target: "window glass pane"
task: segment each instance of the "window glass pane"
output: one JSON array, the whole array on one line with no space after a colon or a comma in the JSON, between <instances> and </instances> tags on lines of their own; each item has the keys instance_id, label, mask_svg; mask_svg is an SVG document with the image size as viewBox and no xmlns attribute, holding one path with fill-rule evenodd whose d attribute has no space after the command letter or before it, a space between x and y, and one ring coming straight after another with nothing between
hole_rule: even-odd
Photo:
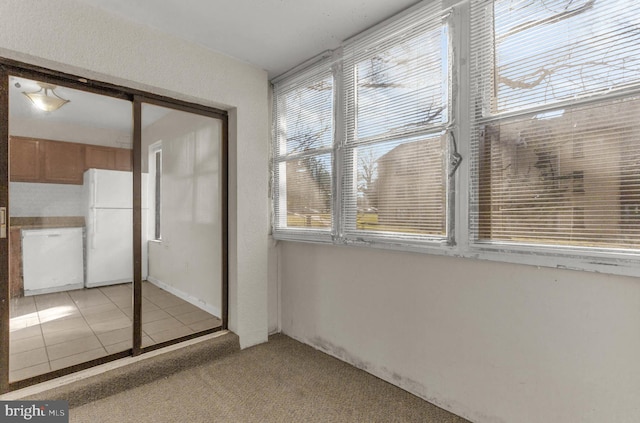
<instances>
[{"instance_id":1,"label":"window glass pane","mask_svg":"<svg viewBox=\"0 0 640 423\"><path fill-rule=\"evenodd\" d=\"M423 31L406 39L385 44L375 52L358 61L355 66L357 113L355 124L357 128L356 137L363 138L387 133L391 131L412 131L447 122L447 57L448 51L446 26L439 26L434 29Z\"/></svg>"},{"instance_id":2,"label":"window glass pane","mask_svg":"<svg viewBox=\"0 0 640 423\"><path fill-rule=\"evenodd\" d=\"M640 96L567 109L553 110L536 116L507 119L485 126L480 148L479 185L480 239L596 247L636 248L640 246L640 121Z\"/></svg>"},{"instance_id":3,"label":"window glass pane","mask_svg":"<svg viewBox=\"0 0 640 423\"><path fill-rule=\"evenodd\" d=\"M143 102L141 106L142 131L141 135L142 151L146 151L147 162L142 164L144 170L142 186L144 195L142 215L143 237L142 241L143 266L149 270L142 278L142 348L147 347L222 326L223 310L223 240L224 234L222 210L223 204L223 123L221 119ZM162 235L160 240L147 240L147 236Z\"/></svg>"},{"instance_id":4,"label":"window glass pane","mask_svg":"<svg viewBox=\"0 0 640 423\"><path fill-rule=\"evenodd\" d=\"M640 78L640 16L633 1L624 0L559 0L531 1L497 0L494 4L494 21L496 102L493 106L494 112L524 108L532 105L545 104L594 92L603 92L637 82Z\"/></svg>"},{"instance_id":5,"label":"window glass pane","mask_svg":"<svg viewBox=\"0 0 640 423\"><path fill-rule=\"evenodd\" d=\"M278 118L278 156L307 152L314 149L331 147L333 138L333 76L326 73L309 79L280 95L277 106Z\"/></svg>"},{"instance_id":6,"label":"window glass pane","mask_svg":"<svg viewBox=\"0 0 640 423\"><path fill-rule=\"evenodd\" d=\"M276 133L276 141L274 163L274 232L303 229L307 235L312 230L321 236L326 236L332 228L332 152L334 132L334 95L333 74L330 66L325 60L299 74L275 84L274 89L274 109Z\"/></svg>"},{"instance_id":7,"label":"window glass pane","mask_svg":"<svg viewBox=\"0 0 640 423\"><path fill-rule=\"evenodd\" d=\"M36 80L10 75L9 91L1 95L8 103L8 128L9 158L3 164L9 168L9 200L9 269L8 286L3 282L9 310L7 344L9 382L17 382L132 349L133 256L132 207L132 104L128 101L63 86L56 86ZM48 109L52 102L31 101L24 93L47 94L50 101L57 95L68 101L55 110Z\"/></svg>"},{"instance_id":8,"label":"window glass pane","mask_svg":"<svg viewBox=\"0 0 640 423\"><path fill-rule=\"evenodd\" d=\"M281 184L280 191L280 202L286 202L285 207L279 207L280 213L286 210L286 218L281 214L281 226L292 228L303 228L330 229L332 224L331 203L331 183L332 179L331 154L322 154L279 163L279 169Z\"/></svg>"},{"instance_id":9,"label":"window glass pane","mask_svg":"<svg viewBox=\"0 0 640 423\"><path fill-rule=\"evenodd\" d=\"M356 197L357 213L355 217L355 227L357 231L370 231L392 233L402 233L439 236L446 236L446 186L444 154L445 144L445 135L438 135L416 139L381 143L355 148L353 154L353 160L356 164Z\"/></svg>"}]
</instances>

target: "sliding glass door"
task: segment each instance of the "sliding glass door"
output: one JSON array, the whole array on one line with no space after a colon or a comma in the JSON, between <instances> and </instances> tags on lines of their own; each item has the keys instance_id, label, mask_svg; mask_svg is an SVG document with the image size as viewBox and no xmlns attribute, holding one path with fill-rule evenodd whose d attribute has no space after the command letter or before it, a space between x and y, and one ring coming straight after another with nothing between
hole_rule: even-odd
<instances>
[{"instance_id":1,"label":"sliding glass door","mask_svg":"<svg viewBox=\"0 0 640 423\"><path fill-rule=\"evenodd\" d=\"M227 282L227 115L223 111L171 100L10 62L0 59L0 267L0 392L5 392L130 355L135 355L183 340L226 328Z\"/></svg>"}]
</instances>

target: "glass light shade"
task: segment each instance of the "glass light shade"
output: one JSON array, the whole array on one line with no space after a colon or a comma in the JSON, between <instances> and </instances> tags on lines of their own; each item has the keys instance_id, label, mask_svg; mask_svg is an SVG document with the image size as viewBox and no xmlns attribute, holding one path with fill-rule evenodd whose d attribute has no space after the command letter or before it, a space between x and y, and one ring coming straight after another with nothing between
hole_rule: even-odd
<instances>
[{"instance_id":1,"label":"glass light shade","mask_svg":"<svg viewBox=\"0 0 640 423\"><path fill-rule=\"evenodd\" d=\"M37 108L46 112L49 112L57 110L65 104L69 102L69 100L64 99L57 95L54 90L57 87L54 85L37 82L41 89L33 93L23 92L23 93Z\"/></svg>"}]
</instances>

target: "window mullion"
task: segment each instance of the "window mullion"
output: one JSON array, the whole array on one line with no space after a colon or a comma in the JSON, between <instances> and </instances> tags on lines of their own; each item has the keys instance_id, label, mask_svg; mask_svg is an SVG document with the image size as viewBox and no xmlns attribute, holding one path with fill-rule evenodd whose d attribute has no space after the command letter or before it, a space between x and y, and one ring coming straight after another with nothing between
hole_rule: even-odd
<instances>
[{"instance_id":1,"label":"window mullion","mask_svg":"<svg viewBox=\"0 0 640 423\"><path fill-rule=\"evenodd\" d=\"M470 140L471 120L469 113L470 95L469 70L469 57L470 53L469 38L469 3L464 3L455 8L450 19L451 37L452 62L451 93L452 110L454 114L452 118L453 125L450 129L457 140L458 153L462 156L462 161L456 173L453 183L453 189L449 195L453 195L453 209L450 216L453 221L453 226L452 240L458 251L466 251L469 245L470 192L472 191L471 168L472 154L469 141Z\"/></svg>"},{"instance_id":2,"label":"window mullion","mask_svg":"<svg viewBox=\"0 0 640 423\"><path fill-rule=\"evenodd\" d=\"M344 74L343 76L344 66L342 60L342 49L335 52L335 63L332 69L335 83L334 104L334 128L333 151L332 161L334 170L333 175L333 218L334 226L332 232L333 242L342 242L344 234L342 202L343 196L342 186L344 177L343 158L343 148L346 136L344 117L345 105Z\"/></svg>"}]
</instances>

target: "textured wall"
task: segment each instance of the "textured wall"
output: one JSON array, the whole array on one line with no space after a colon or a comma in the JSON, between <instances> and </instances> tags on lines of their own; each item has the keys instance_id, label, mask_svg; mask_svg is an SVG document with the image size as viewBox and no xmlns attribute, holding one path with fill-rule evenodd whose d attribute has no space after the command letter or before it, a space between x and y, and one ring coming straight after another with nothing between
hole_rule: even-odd
<instances>
[{"instance_id":1,"label":"textured wall","mask_svg":"<svg viewBox=\"0 0 640 423\"><path fill-rule=\"evenodd\" d=\"M343 359L475 422L594 422L640 422L640 282L635 278L476 260L359 248L280 242L281 311L283 332Z\"/></svg>"},{"instance_id":2,"label":"textured wall","mask_svg":"<svg viewBox=\"0 0 640 423\"><path fill-rule=\"evenodd\" d=\"M267 340L267 244L268 222L268 84L266 72L221 55L103 12L96 8L71 0L48 2L32 0L8 0L0 2L0 55L55 69L176 98L228 109L230 113L230 236L230 328L240 335L241 346L245 347Z\"/></svg>"}]
</instances>

